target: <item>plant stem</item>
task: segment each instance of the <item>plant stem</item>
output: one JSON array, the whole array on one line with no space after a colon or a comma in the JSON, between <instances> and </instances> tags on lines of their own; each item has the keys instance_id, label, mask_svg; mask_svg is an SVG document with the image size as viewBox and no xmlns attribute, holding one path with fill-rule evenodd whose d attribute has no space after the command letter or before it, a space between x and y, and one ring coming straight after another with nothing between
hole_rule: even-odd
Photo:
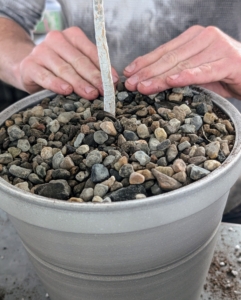
<instances>
[{"instance_id":1,"label":"plant stem","mask_svg":"<svg viewBox=\"0 0 241 300\"><path fill-rule=\"evenodd\" d=\"M108 46L106 37L105 22L104 13L103 0L93 0L94 16L96 43L98 52L100 67L103 86L104 94L104 110L114 115L115 117L115 91L113 81L112 79L111 66L109 55Z\"/></svg>"}]
</instances>

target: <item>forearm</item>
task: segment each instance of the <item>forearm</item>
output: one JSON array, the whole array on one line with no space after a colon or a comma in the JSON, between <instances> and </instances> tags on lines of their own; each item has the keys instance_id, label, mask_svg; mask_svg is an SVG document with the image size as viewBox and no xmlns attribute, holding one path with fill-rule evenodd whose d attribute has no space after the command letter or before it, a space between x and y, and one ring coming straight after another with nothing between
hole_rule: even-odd
<instances>
[{"instance_id":1,"label":"forearm","mask_svg":"<svg viewBox=\"0 0 241 300\"><path fill-rule=\"evenodd\" d=\"M3 81L20 89L24 89L21 82L19 71L19 66L22 60L31 52L34 47L34 44L29 35L23 28L14 21L6 18L0 17L0 70L0 79Z\"/></svg>"}]
</instances>

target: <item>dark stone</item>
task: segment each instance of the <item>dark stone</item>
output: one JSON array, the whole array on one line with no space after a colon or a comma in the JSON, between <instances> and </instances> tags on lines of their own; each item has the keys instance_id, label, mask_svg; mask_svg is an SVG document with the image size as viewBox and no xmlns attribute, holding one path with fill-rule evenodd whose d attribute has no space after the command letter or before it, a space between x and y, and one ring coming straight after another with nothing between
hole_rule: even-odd
<instances>
[{"instance_id":1,"label":"dark stone","mask_svg":"<svg viewBox=\"0 0 241 300\"><path fill-rule=\"evenodd\" d=\"M50 198L53 198L61 200L65 200L69 199L71 190L66 180L51 180L49 183L43 184L37 187L34 191L35 194Z\"/></svg>"},{"instance_id":2,"label":"dark stone","mask_svg":"<svg viewBox=\"0 0 241 300\"><path fill-rule=\"evenodd\" d=\"M139 140L139 138L133 131L125 130L124 130L123 134L127 141L135 141Z\"/></svg>"},{"instance_id":3,"label":"dark stone","mask_svg":"<svg viewBox=\"0 0 241 300\"><path fill-rule=\"evenodd\" d=\"M75 153L71 153L73 154L69 154L69 156L72 160L77 167L81 162L82 164L83 158L83 156L79 154ZM86 169L86 166L85 167Z\"/></svg>"},{"instance_id":4,"label":"dark stone","mask_svg":"<svg viewBox=\"0 0 241 300\"><path fill-rule=\"evenodd\" d=\"M70 177L70 172L68 170L62 169L56 169L54 170L53 170L52 174L52 178L55 179L64 179L68 180Z\"/></svg>"},{"instance_id":5,"label":"dark stone","mask_svg":"<svg viewBox=\"0 0 241 300\"><path fill-rule=\"evenodd\" d=\"M110 113L100 110L96 115L96 119L98 120L102 120L106 117L107 117L113 121L115 122L116 120L116 118Z\"/></svg>"},{"instance_id":6,"label":"dark stone","mask_svg":"<svg viewBox=\"0 0 241 300\"><path fill-rule=\"evenodd\" d=\"M95 142L94 137L94 133L89 133L91 134L86 135L83 140L82 144L86 144L91 147L95 147L95 148L99 145Z\"/></svg>"},{"instance_id":7,"label":"dark stone","mask_svg":"<svg viewBox=\"0 0 241 300\"><path fill-rule=\"evenodd\" d=\"M110 196L111 200L115 202L119 201L134 200L137 194L143 194L147 195L146 190L143 185L130 185L130 186L122 188L116 191L112 192L112 193Z\"/></svg>"},{"instance_id":8,"label":"dark stone","mask_svg":"<svg viewBox=\"0 0 241 300\"><path fill-rule=\"evenodd\" d=\"M69 140L69 138L67 134L63 134L60 139L60 141L61 141L63 145L67 144L67 143Z\"/></svg>"},{"instance_id":9,"label":"dark stone","mask_svg":"<svg viewBox=\"0 0 241 300\"><path fill-rule=\"evenodd\" d=\"M75 195L78 194L80 194L84 188L85 184L85 182L82 182L74 186L73 190Z\"/></svg>"},{"instance_id":10,"label":"dark stone","mask_svg":"<svg viewBox=\"0 0 241 300\"><path fill-rule=\"evenodd\" d=\"M131 155L136 152L137 149L136 146L135 142L131 141L126 141L128 142L124 142L121 146L121 150L126 152L130 155Z\"/></svg>"},{"instance_id":11,"label":"dark stone","mask_svg":"<svg viewBox=\"0 0 241 300\"><path fill-rule=\"evenodd\" d=\"M157 150L162 150L163 151L167 149L171 144L171 141L168 139L165 140L159 144L157 146Z\"/></svg>"},{"instance_id":12,"label":"dark stone","mask_svg":"<svg viewBox=\"0 0 241 300\"><path fill-rule=\"evenodd\" d=\"M116 122L114 122L114 126L115 128L118 133L122 133L123 131L123 127L118 119L117 121L116 119Z\"/></svg>"},{"instance_id":13,"label":"dark stone","mask_svg":"<svg viewBox=\"0 0 241 300\"><path fill-rule=\"evenodd\" d=\"M208 107L206 103L203 103L199 104L196 108L196 112L200 115L205 115L206 112L208 112Z\"/></svg>"},{"instance_id":14,"label":"dark stone","mask_svg":"<svg viewBox=\"0 0 241 300\"><path fill-rule=\"evenodd\" d=\"M220 150L218 154L217 160L221 163L223 163L226 159L226 157L222 150Z\"/></svg>"},{"instance_id":15,"label":"dark stone","mask_svg":"<svg viewBox=\"0 0 241 300\"><path fill-rule=\"evenodd\" d=\"M66 146L67 154L71 154L75 153L76 149L76 148L68 144L64 145Z\"/></svg>"},{"instance_id":16,"label":"dark stone","mask_svg":"<svg viewBox=\"0 0 241 300\"><path fill-rule=\"evenodd\" d=\"M28 138L31 134L31 129L29 125L27 124L25 124L22 128L22 129L25 133L25 134Z\"/></svg>"},{"instance_id":17,"label":"dark stone","mask_svg":"<svg viewBox=\"0 0 241 300\"><path fill-rule=\"evenodd\" d=\"M120 182L121 180L122 182L123 177L120 176L118 171L114 169L110 169L109 171L110 175L115 177L116 181Z\"/></svg>"}]
</instances>

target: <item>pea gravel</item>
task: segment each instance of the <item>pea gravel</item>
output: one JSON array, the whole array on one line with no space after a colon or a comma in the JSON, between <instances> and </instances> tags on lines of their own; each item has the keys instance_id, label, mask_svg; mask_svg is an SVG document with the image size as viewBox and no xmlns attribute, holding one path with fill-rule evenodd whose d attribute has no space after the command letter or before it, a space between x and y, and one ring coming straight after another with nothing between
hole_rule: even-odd
<instances>
[{"instance_id":1,"label":"pea gravel","mask_svg":"<svg viewBox=\"0 0 241 300\"><path fill-rule=\"evenodd\" d=\"M148 96L126 90L123 83L119 83L116 94L116 117L103 111L103 101L101 97L93 101L89 101L74 94L68 96L56 95L53 99L47 98L43 99L39 105L17 113L5 122L0 129L0 176L5 180L23 190L46 197L73 202L82 203L90 202L101 203L139 199L168 192L185 186L206 176L220 166L225 160L232 149L235 139L235 131L232 123L229 118L212 103L209 95L195 87L174 88L157 94Z\"/></svg>"}]
</instances>

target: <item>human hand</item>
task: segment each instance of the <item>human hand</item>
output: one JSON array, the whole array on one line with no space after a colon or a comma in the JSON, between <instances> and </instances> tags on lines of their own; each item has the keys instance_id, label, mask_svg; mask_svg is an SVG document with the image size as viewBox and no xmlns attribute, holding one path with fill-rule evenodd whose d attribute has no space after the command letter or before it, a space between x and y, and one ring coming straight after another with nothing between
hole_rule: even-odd
<instances>
[{"instance_id":1,"label":"human hand","mask_svg":"<svg viewBox=\"0 0 241 300\"><path fill-rule=\"evenodd\" d=\"M28 92L33 93L43 88L48 89L60 94L69 94L73 91L79 95L90 100L95 99L100 92L103 96L103 90L97 50L96 46L88 39L81 29L74 26L63 31L52 31L48 33L44 41L40 44L34 47L31 53L21 61L17 69L18 77L21 82L22 88ZM112 68L112 75L114 83L118 81L118 76L116 71Z\"/></svg>"},{"instance_id":2,"label":"human hand","mask_svg":"<svg viewBox=\"0 0 241 300\"><path fill-rule=\"evenodd\" d=\"M206 28L199 26L193 26L176 38L145 55L136 59L128 66L124 69L124 74L128 79L125 84L128 89L132 91L137 90L142 93L147 94L152 94L174 87L179 87L194 84L201 85L214 91L225 97L235 97L241 99L241 44L217 28L212 26Z\"/></svg>"}]
</instances>

